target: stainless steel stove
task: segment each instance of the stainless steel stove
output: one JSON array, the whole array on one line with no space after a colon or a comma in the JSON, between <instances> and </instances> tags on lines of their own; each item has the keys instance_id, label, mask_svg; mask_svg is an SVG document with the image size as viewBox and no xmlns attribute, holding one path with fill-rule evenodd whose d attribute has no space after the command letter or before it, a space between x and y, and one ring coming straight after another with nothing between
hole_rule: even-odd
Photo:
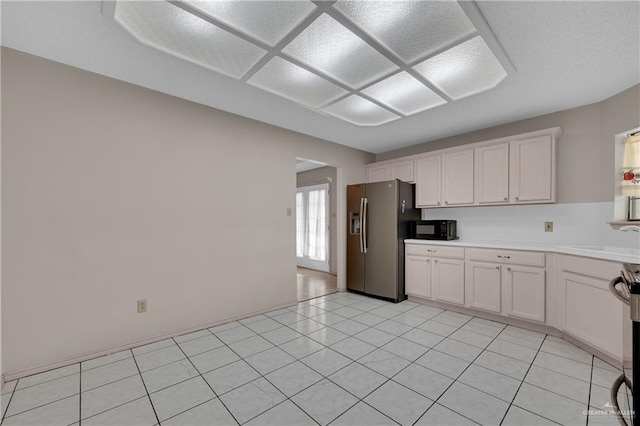
<instances>
[{"instance_id":1,"label":"stainless steel stove","mask_svg":"<svg viewBox=\"0 0 640 426\"><path fill-rule=\"evenodd\" d=\"M634 398L631 406L628 403L633 397L633 388L632 383L640 383L640 264L624 263L620 276L615 278L611 281L609 286L612 293L621 301L630 306L630 314L632 322L632 380L631 382L624 372L614 381L611 390L611 402L621 425L628 425L624 415L627 413L632 425L638 425L637 421L637 414L640 413L640 398ZM626 395L627 407L632 407L629 413L620 410L618 398L619 392L624 383L627 391L622 394Z\"/></svg>"}]
</instances>

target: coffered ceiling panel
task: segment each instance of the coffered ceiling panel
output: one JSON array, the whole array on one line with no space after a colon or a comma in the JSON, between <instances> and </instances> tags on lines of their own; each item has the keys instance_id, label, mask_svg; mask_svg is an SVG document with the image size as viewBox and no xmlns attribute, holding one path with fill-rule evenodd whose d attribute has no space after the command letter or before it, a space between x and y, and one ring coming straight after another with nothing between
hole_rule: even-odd
<instances>
[{"instance_id":1,"label":"coffered ceiling panel","mask_svg":"<svg viewBox=\"0 0 640 426\"><path fill-rule=\"evenodd\" d=\"M184 0L160 1L1 1L1 45L233 113L363 150L376 153L597 102L640 83L640 2L630 1L391 1L237 1L213 2Z\"/></svg>"},{"instance_id":2,"label":"coffered ceiling panel","mask_svg":"<svg viewBox=\"0 0 640 426\"><path fill-rule=\"evenodd\" d=\"M211 24L189 13L166 2L121 1L116 4L115 19L127 29L142 42L160 50L221 73L235 77L240 77L264 55L266 51Z\"/></svg>"},{"instance_id":3,"label":"coffered ceiling panel","mask_svg":"<svg viewBox=\"0 0 640 426\"><path fill-rule=\"evenodd\" d=\"M340 11L362 29L405 61L411 62L433 52L474 33L475 28L458 3L450 0L438 0L434 1L338 1L334 7Z\"/></svg>"}]
</instances>

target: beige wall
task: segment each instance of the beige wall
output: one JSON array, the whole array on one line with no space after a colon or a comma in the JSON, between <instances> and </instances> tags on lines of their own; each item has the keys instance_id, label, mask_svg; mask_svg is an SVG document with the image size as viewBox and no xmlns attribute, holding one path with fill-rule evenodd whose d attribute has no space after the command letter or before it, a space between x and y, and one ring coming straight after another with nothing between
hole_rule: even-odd
<instances>
[{"instance_id":1,"label":"beige wall","mask_svg":"<svg viewBox=\"0 0 640 426\"><path fill-rule=\"evenodd\" d=\"M336 169L333 167L323 167L318 169L297 173L297 187L307 186L321 184L329 184L330 221L329 225L330 231L329 235L330 243L330 251L329 266L331 274L336 274L337 270L336 266L337 262L337 217L336 206L337 202L336 179ZM331 182L327 179L330 178Z\"/></svg>"},{"instance_id":2,"label":"beige wall","mask_svg":"<svg viewBox=\"0 0 640 426\"><path fill-rule=\"evenodd\" d=\"M216 110L57 63L2 48L2 373L15 374L26 370L150 338L288 304L296 301L295 248L295 218L286 216L286 208L295 208L295 157L311 158L338 167L338 211L344 208L344 185L364 180L364 164L373 160L373 155ZM136 300L147 298L148 313L136 314ZM344 270L344 245L338 243L338 270Z\"/></svg>"},{"instance_id":3,"label":"beige wall","mask_svg":"<svg viewBox=\"0 0 640 426\"><path fill-rule=\"evenodd\" d=\"M602 102L464 134L416 145L402 149L379 154L375 158L379 161L476 142L552 127L559 126L565 131L558 144L558 199L560 203L600 202L613 201L615 172L614 157L614 135L636 127L640 124L640 84L629 89Z\"/></svg>"}]
</instances>

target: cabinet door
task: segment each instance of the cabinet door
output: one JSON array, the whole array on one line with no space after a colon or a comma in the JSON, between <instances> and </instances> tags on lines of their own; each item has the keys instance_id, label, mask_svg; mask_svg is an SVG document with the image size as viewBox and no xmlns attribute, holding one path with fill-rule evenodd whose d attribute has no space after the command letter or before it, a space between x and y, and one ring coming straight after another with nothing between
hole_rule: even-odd
<instances>
[{"instance_id":1,"label":"cabinet door","mask_svg":"<svg viewBox=\"0 0 640 426\"><path fill-rule=\"evenodd\" d=\"M497 313L501 313L501 273L502 265L494 263L475 262L467 261L466 286L466 302L465 306L484 310Z\"/></svg>"},{"instance_id":2,"label":"cabinet door","mask_svg":"<svg viewBox=\"0 0 640 426\"><path fill-rule=\"evenodd\" d=\"M512 202L516 203L537 202L555 202L555 145L551 135L548 135L512 142L513 159L512 164L513 171L512 176Z\"/></svg>"},{"instance_id":3,"label":"cabinet door","mask_svg":"<svg viewBox=\"0 0 640 426\"><path fill-rule=\"evenodd\" d=\"M521 266L504 266L503 284L503 301L504 315L542 322L545 322L545 270L542 268L537 268Z\"/></svg>"},{"instance_id":4,"label":"cabinet door","mask_svg":"<svg viewBox=\"0 0 640 426\"><path fill-rule=\"evenodd\" d=\"M623 316L623 303L610 294L608 288L608 280L603 280L599 278L585 276L568 271L562 271L560 285L564 307L560 321L563 330L572 335L599 349L618 360L622 360L623 356L624 339L629 338L623 334L624 329L621 318L628 318L628 312Z\"/></svg>"},{"instance_id":5,"label":"cabinet door","mask_svg":"<svg viewBox=\"0 0 640 426\"><path fill-rule=\"evenodd\" d=\"M407 255L405 265L405 289L407 294L409 295L427 298L431 298L431 259L423 256L419 256Z\"/></svg>"},{"instance_id":6,"label":"cabinet door","mask_svg":"<svg viewBox=\"0 0 640 426\"><path fill-rule=\"evenodd\" d=\"M391 176L390 165L373 165L366 167L366 173L367 183L377 182L382 181L390 180Z\"/></svg>"},{"instance_id":7,"label":"cabinet door","mask_svg":"<svg viewBox=\"0 0 640 426\"><path fill-rule=\"evenodd\" d=\"M464 276L464 261L462 260L437 258L432 260L432 274L433 296L435 300L462 305L464 305L465 300L464 295L465 291Z\"/></svg>"},{"instance_id":8,"label":"cabinet door","mask_svg":"<svg viewBox=\"0 0 640 426\"><path fill-rule=\"evenodd\" d=\"M413 160L409 160L391 164L391 179L398 179L402 181L413 183L414 181L414 165Z\"/></svg>"},{"instance_id":9,"label":"cabinet door","mask_svg":"<svg viewBox=\"0 0 640 426\"><path fill-rule=\"evenodd\" d=\"M503 143L501 144L475 148L475 198L476 204L506 204L509 200L509 143Z\"/></svg>"},{"instance_id":10,"label":"cabinet door","mask_svg":"<svg viewBox=\"0 0 640 426\"><path fill-rule=\"evenodd\" d=\"M443 155L442 178L442 196L445 206L462 205L474 204L474 157L473 150L466 150L457 152L449 153Z\"/></svg>"},{"instance_id":11,"label":"cabinet door","mask_svg":"<svg viewBox=\"0 0 640 426\"><path fill-rule=\"evenodd\" d=\"M442 159L440 155L419 158L415 161L416 183L416 207L437 207L441 206L441 184L442 180L441 171L442 170L441 163Z\"/></svg>"}]
</instances>

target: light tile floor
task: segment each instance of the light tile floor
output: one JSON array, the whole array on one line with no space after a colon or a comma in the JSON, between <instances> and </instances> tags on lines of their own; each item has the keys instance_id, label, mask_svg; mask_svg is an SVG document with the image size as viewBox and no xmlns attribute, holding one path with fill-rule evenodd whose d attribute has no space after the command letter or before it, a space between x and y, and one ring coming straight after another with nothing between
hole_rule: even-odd
<instances>
[{"instance_id":1,"label":"light tile floor","mask_svg":"<svg viewBox=\"0 0 640 426\"><path fill-rule=\"evenodd\" d=\"M452 425L617 424L616 419L607 412L610 385L621 371L562 339L491 321L406 301L396 304L349 293L335 293L269 313L218 326L6 383L1 394L3 425L54 425L211 425L218 424L279 425Z\"/></svg>"}]
</instances>

